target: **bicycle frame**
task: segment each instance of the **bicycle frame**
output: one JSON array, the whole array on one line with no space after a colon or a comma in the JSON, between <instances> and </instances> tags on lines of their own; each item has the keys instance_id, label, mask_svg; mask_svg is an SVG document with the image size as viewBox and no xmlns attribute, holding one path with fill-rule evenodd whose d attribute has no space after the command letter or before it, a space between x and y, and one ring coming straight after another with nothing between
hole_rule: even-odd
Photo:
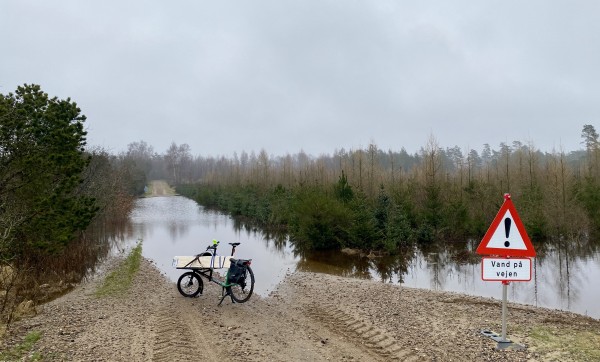
<instances>
[{"instance_id":1,"label":"bicycle frame","mask_svg":"<svg viewBox=\"0 0 600 362\"><path fill-rule=\"evenodd\" d=\"M180 267L175 265L178 269L185 269L190 270L193 274L197 275L199 280L203 277L210 282L220 285L222 288L222 297L219 303L220 306L226 296L230 296L232 303L236 303L231 288L237 286L241 287L244 292L246 283L239 284L233 283L229 283L229 274L232 268L228 268L227 273L222 280L214 276L215 269L222 268L226 262L232 263L230 259L235 253L235 249L241 243L228 243L232 246L231 255L227 258L223 259L223 264L221 264L220 258L218 262L219 267L215 268L215 261L218 256L217 251L218 241L213 240L213 245L207 247L206 251L193 257L193 259L183 266ZM244 302L249 298L253 291L254 277L250 268L251 260L243 260L243 267L248 268L244 271L244 275L249 269L249 274L251 274L250 288L247 299L242 300L238 300L238 302ZM207 257L210 256L210 267L203 266L200 260L201 257ZM189 295L180 289L180 292L185 296L195 296L193 295ZM202 287L200 282L199 292L201 295Z\"/></svg>"}]
</instances>

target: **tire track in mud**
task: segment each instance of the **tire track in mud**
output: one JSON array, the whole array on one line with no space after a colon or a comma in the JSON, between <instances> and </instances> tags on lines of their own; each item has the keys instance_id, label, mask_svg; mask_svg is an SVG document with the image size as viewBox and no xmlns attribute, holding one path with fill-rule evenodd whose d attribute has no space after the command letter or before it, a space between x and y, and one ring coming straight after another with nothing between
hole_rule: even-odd
<instances>
[{"instance_id":1,"label":"tire track in mud","mask_svg":"<svg viewBox=\"0 0 600 362\"><path fill-rule=\"evenodd\" d=\"M192 359L197 356L200 351L198 349L202 344L203 337L202 332L198 324L192 322L196 319L191 317L190 313L185 312L186 307L185 303L174 303L170 306L164 306L159 310L154 323L155 335L153 347L153 356L152 361L157 362L170 361L168 362ZM217 359L209 349L202 349L203 359L212 361Z\"/></svg>"},{"instance_id":2,"label":"tire track in mud","mask_svg":"<svg viewBox=\"0 0 600 362\"><path fill-rule=\"evenodd\" d=\"M184 321L175 319L171 310L164 308L156 315L155 326L155 337L153 349L153 361L158 362L165 361L182 360L187 357L184 352L194 351L194 346L192 342L193 337L191 332Z\"/></svg>"},{"instance_id":3,"label":"tire track in mud","mask_svg":"<svg viewBox=\"0 0 600 362\"><path fill-rule=\"evenodd\" d=\"M421 361L424 359L413 351L404 347L384 329L362 320L356 318L339 309L336 305L329 303L322 303L318 304L314 303L307 307L307 313L309 317L325 325L335 332L345 336L364 348L378 359L386 361L407 361L412 362Z\"/></svg>"}]
</instances>

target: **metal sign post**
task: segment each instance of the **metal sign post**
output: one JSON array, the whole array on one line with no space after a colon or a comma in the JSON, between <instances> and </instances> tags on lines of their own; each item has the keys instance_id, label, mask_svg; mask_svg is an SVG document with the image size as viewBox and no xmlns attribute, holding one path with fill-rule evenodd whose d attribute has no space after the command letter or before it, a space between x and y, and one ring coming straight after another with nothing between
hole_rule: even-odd
<instances>
[{"instance_id":1,"label":"metal sign post","mask_svg":"<svg viewBox=\"0 0 600 362\"><path fill-rule=\"evenodd\" d=\"M507 338L507 289L510 281L531 281L531 257L535 257L536 253L512 202L509 194L504 194L504 202L478 247L476 252L481 255L488 255L482 259L482 280L487 281L502 281L502 332L501 336L489 330L484 330L480 332L498 342L497 349L510 349L515 350L524 349L525 347L514 343Z\"/></svg>"},{"instance_id":2,"label":"metal sign post","mask_svg":"<svg viewBox=\"0 0 600 362\"><path fill-rule=\"evenodd\" d=\"M507 317L507 289L509 282L507 281L503 281L502 284L503 287L502 292L502 299L503 297L502 304L502 339L500 343L505 343L510 342L507 338L507 321L506 323Z\"/></svg>"}]
</instances>

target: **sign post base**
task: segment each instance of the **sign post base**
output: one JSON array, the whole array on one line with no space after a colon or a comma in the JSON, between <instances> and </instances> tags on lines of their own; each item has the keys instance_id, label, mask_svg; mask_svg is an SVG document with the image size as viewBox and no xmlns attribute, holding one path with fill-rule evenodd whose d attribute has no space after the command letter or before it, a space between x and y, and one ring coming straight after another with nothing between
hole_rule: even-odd
<instances>
[{"instance_id":1,"label":"sign post base","mask_svg":"<svg viewBox=\"0 0 600 362\"><path fill-rule=\"evenodd\" d=\"M503 338L502 336L492 331L488 330L482 330L481 333L486 336L497 342L496 350L510 350L515 351L524 350L527 348L524 346L516 343L508 339Z\"/></svg>"},{"instance_id":2,"label":"sign post base","mask_svg":"<svg viewBox=\"0 0 600 362\"><path fill-rule=\"evenodd\" d=\"M526 348L525 346L509 341L505 342L498 342L497 347L496 345L496 350L505 350L516 351L525 350Z\"/></svg>"}]
</instances>

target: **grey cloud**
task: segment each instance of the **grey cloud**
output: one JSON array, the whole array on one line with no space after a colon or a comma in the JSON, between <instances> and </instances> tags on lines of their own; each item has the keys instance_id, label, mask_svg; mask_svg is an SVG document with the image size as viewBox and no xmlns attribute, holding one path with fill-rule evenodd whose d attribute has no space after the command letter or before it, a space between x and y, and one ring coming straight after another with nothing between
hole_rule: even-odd
<instances>
[{"instance_id":1,"label":"grey cloud","mask_svg":"<svg viewBox=\"0 0 600 362\"><path fill-rule=\"evenodd\" d=\"M75 1L23 1L4 4L0 16L0 31L9 35L0 62L0 91L7 93L23 83L39 83L49 94L75 99L88 117L89 141L116 151L124 149L128 143L143 139L162 153L172 141L189 144L194 153L226 155L265 148L271 154L295 153L301 149L316 155L366 145L373 140L381 149L406 147L411 153L423 146L432 132L443 146L481 148L484 143L530 141L546 151L562 143L569 151L578 148L582 124L599 122L600 47L598 17L600 5L590 0L562 3L502 1L483 2L311 1L292 2L288 1L172 2L147 1L86 3Z\"/></svg>"}]
</instances>

